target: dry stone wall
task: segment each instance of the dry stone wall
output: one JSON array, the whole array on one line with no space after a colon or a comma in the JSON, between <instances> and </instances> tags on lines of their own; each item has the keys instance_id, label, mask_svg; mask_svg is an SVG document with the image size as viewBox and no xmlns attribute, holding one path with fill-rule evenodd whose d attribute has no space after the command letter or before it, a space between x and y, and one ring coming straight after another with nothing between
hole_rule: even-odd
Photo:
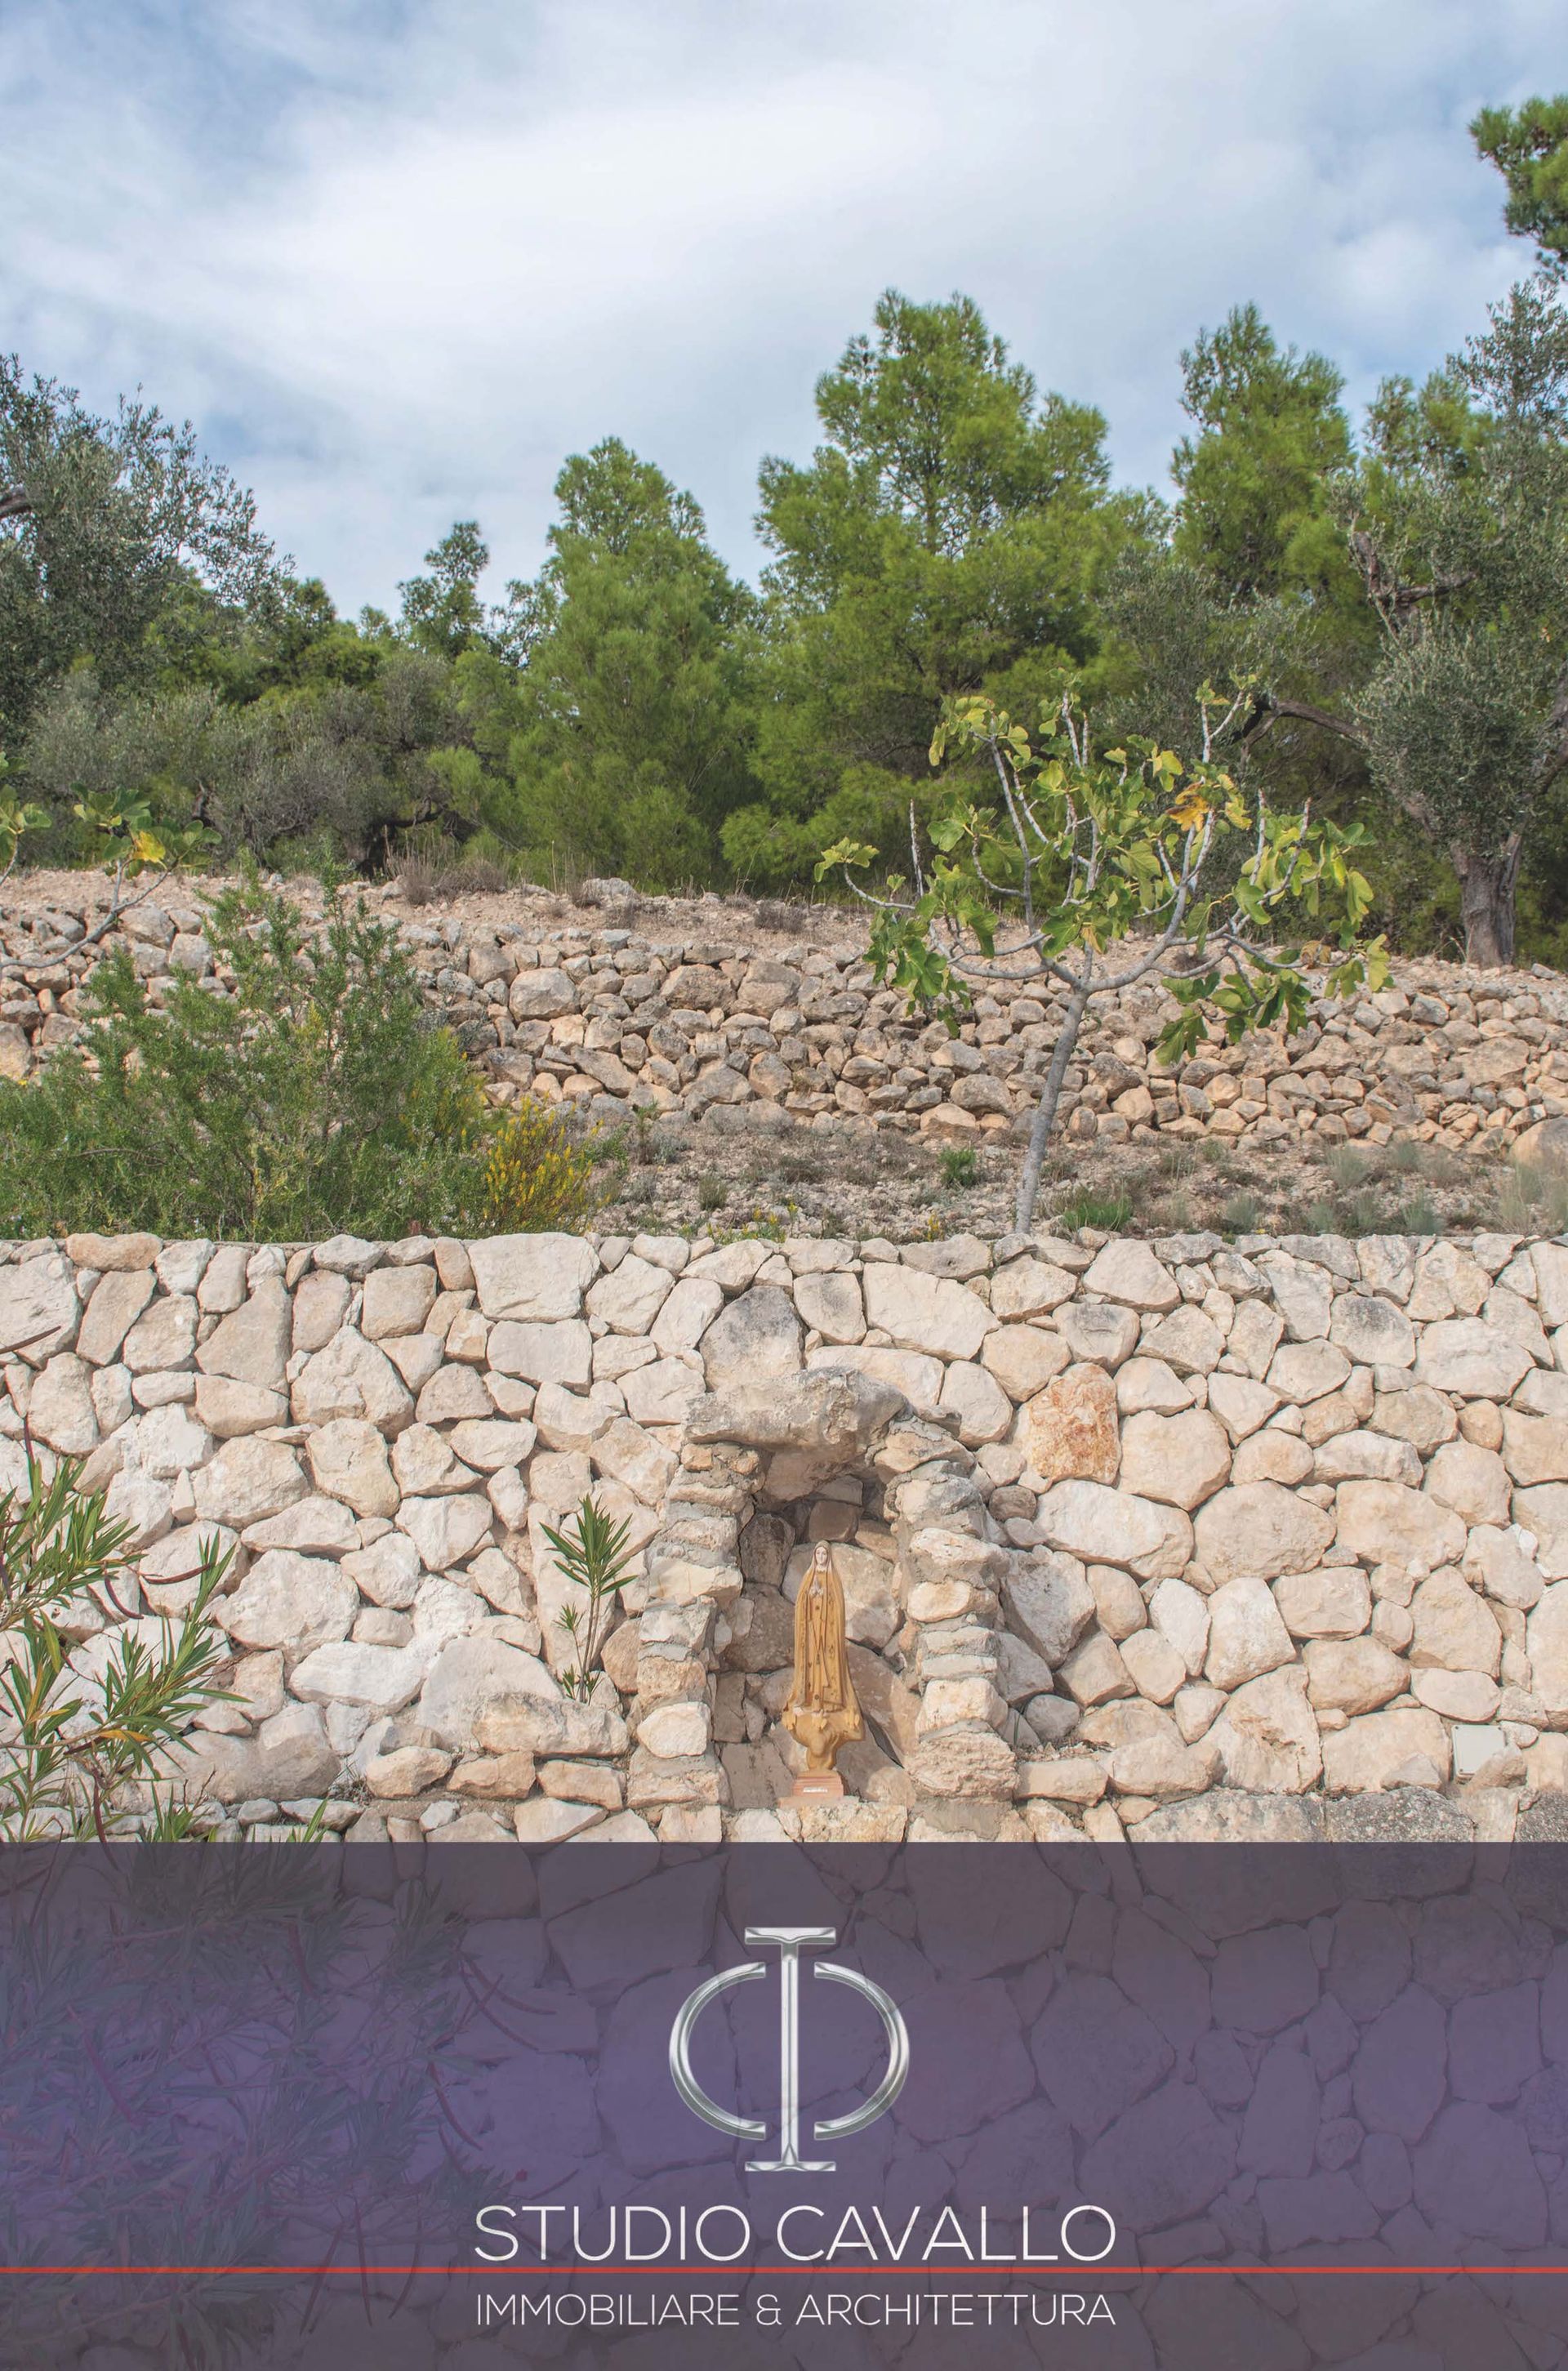
<instances>
[{"instance_id":1,"label":"dry stone wall","mask_svg":"<svg viewBox=\"0 0 1568 2371\"><path fill-rule=\"evenodd\" d=\"M222 1824L264 1833L322 1801L329 1825L360 1833L700 1838L783 1836L800 1818L776 1807L798 1758L779 1722L791 1654L791 1598L812 1541L835 1541L869 1736L845 1756L846 1805L812 1815L828 1835L1233 1833L1239 1816L1297 1835L1371 1798L1508 1833L1520 1804L1568 1786L1568 1243L1510 1238L1106 1239L916 1242L561 1236L251 1246L86 1236L0 1247L0 1485L22 1478L25 1448L79 1458L136 1540L140 1596L75 1609L72 1660L90 1688L114 1626L179 1612L203 1541L232 1555L220 1608L235 1700L200 1716L176 1776ZM635 1571L591 1702L564 1693L566 1587L546 1537L591 1489L628 1528Z\"/></svg>"},{"instance_id":2,"label":"dry stone wall","mask_svg":"<svg viewBox=\"0 0 1568 2371\"><path fill-rule=\"evenodd\" d=\"M808 1124L824 1116L957 1140L1020 1132L1034 1104L1055 1045L1060 1000L1055 991L980 998L958 1034L908 1018L897 995L877 989L854 938L839 949L778 937L775 950L718 899L708 932L676 931L658 900L628 904L638 926L605 927L603 919L554 929L520 897L486 922L452 915L400 920L400 932L429 989L503 1102L524 1090L623 1121L632 1110L738 1128ZM1176 1007L1157 977L1094 1012L1066 1083L1062 1124L1077 1141L1208 1136L1264 1145L1416 1139L1455 1149L1489 1142L1536 1149L1541 1123L1568 1118L1568 988L1556 974L1487 973L1432 962L1404 966L1383 990L1315 1004L1309 1025L1288 1040L1259 1035L1234 1048L1216 1039L1171 1072L1150 1051ZM22 1076L78 1029L82 990L106 949L124 945L154 994L180 972L224 990L198 905L141 903L95 943L100 885L87 878L54 905L0 909L0 1075Z\"/></svg>"}]
</instances>

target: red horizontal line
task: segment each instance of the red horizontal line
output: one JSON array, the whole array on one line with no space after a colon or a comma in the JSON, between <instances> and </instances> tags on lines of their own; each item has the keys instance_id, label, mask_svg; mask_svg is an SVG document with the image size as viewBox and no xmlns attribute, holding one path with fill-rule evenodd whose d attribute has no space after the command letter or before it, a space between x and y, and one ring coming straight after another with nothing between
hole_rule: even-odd
<instances>
[{"instance_id":1,"label":"red horizontal line","mask_svg":"<svg viewBox=\"0 0 1568 2371\"><path fill-rule=\"evenodd\" d=\"M1213 2265L1113 2264L1086 2263L1047 2267L991 2262L948 2266L829 2267L814 2264L678 2266L615 2265L533 2266L451 2264L343 2264L243 2265L173 2264L145 2265L0 2264L0 2276L133 2277L207 2275L348 2277L437 2275L500 2279L513 2278L703 2277L718 2280L760 2276L888 2279L895 2277L1074 2277L1081 2279L1165 2276L1251 2277L1262 2276L1564 2276L1568 2266L1521 2264Z\"/></svg>"}]
</instances>

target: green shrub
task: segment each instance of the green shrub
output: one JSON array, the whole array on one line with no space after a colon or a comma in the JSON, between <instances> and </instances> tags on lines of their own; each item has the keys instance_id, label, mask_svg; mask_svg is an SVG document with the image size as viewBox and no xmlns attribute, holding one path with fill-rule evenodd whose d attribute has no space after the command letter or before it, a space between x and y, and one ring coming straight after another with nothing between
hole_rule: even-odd
<instances>
[{"instance_id":1,"label":"green shrub","mask_svg":"<svg viewBox=\"0 0 1568 2371\"><path fill-rule=\"evenodd\" d=\"M209 905L206 928L219 966L234 977L231 996L181 975L155 1009L125 954L106 961L93 978L84 1042L58 1052L30 1082L0 1085L0 1225L12 1233L36 1236L61 1226L289 1242L348 1230L387 1238L410 1231L462 1232L482 1208L484 1141L490 1124L480 1088L455 1037L426 1012L419 977L390 927L370 919L363 905L331 901L326 930L307 952L300 916L285 898L250 885L226 891Z\"/></svg>"},{"instance_id":2,"label":"green shrub","mask_svg":"<svg viewBox=\"0 0 1568 2371\"><path fill-rule=\"evenodd\" d=\"M968 1143L944 1146L938 1154L942 1184L951 1191L972 1186L978 1181L978 1155L975 1148Z\"/></svg>"},{"instance_id":3,"label":"green shrub","mask_svg":"<svg viewBox=\"0 0 1568 2371\"><path fill-rule=\"evenodd\" d=\"M597 1130L574 1138L561 1110L527 1096L507 1114L494 1133L484 1172L483 1229L490 1232L582 1230L614 1194L624 1174L624 1160L610 1159L606 1175L599 1156L609 1150Z\"/></svg>"},{"instance_id":4,"label":"green shrub","mask_svg":"<svg viewBox=\"0 0 1568 2371\"><path fill-rule=\"evenodd\" d=\"M79 1671L67 1660L93 1596L111 1602L133 1577L130 1526L107 1520L104 1495L76 1490L77 1465L63 1461L50 1476L29 1457L27 1486L0 1496L0 1712L8 1738L0 1766L0 1841L17 1844L61 1833L105 1838L126 1823L126 1788L167 1775L178 1763L177 1741L196 1713L228 1697L214 1677L230 1648L208 1613L229 1559L213 1546L192 1554L190 1604L177 1621L165 1615L152 1642L144 1623L108 1632L100 1653ZM157 1807L144 1831L166 1841L190 1833L194 1813L165 1786L156 1790Z\"/></svg>"},{"instance_id":5,"label":"green shrub","mask_svg":"<svg viewBox=\"0 0 1568 2371\"><path fill-rule=\"evenodd\" d=\"M1086 1186L1079 1189L1054 1213L1054 1222L1073 1231L1082 1226L1113 1233L1124 1229L1134 1215L1135 1205L1132 1197L1125 1192L1109 1191Z\"/></svg>"}]
</instances>

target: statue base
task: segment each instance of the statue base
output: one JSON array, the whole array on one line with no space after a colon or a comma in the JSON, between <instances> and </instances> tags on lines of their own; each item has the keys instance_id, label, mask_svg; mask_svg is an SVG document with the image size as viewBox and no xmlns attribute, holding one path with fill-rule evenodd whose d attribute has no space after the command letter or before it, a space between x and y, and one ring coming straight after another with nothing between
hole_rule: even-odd
<instances>
[{"instance_id":1,"label":"statue base","mask_svg":"<svg viewBox=\"0 0 1568 2371\"><path fill-rule=\"evenodd\" d=\"M836 1770L819 1773L804 1772L798 1775L790 1792L779 1798L782 1804L801 1806L840 1799L846 1795L844 1781Z\"/></svg>"}]
</instances>

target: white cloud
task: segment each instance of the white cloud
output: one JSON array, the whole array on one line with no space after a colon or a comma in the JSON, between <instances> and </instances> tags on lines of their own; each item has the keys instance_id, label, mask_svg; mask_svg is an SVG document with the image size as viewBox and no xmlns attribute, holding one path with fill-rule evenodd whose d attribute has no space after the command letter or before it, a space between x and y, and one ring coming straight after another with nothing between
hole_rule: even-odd
<instances>
[{"instance_id":1,"label":"white cloud","mask_svg":"<svg viewBox=\"0 0 1568 2371\"><path fill-rule=\"evenodd\" d=\"M455 515L480 516L504 574L536 565L560 457L617 432L699 494L722 549L748 568L758 455L810 447L812 385L890 281L923 296L966 287L1043 381L1103 406L1124 477L1158 478L1178 428L1176 353L1202 323L1254 296L1281 333L1334 354L1360 400L1388 368L1424 369L1465 333L1525 259L1500 233L1499 189L1463 129L1475 104L1556 85L1557 0L219 0L203 15L167 0L12 0L0 34L0 208L9 249L0 340L103 400L137 378L256 486L278 538L347 603L382 598Z\"/></svg>"}]
</instances>

